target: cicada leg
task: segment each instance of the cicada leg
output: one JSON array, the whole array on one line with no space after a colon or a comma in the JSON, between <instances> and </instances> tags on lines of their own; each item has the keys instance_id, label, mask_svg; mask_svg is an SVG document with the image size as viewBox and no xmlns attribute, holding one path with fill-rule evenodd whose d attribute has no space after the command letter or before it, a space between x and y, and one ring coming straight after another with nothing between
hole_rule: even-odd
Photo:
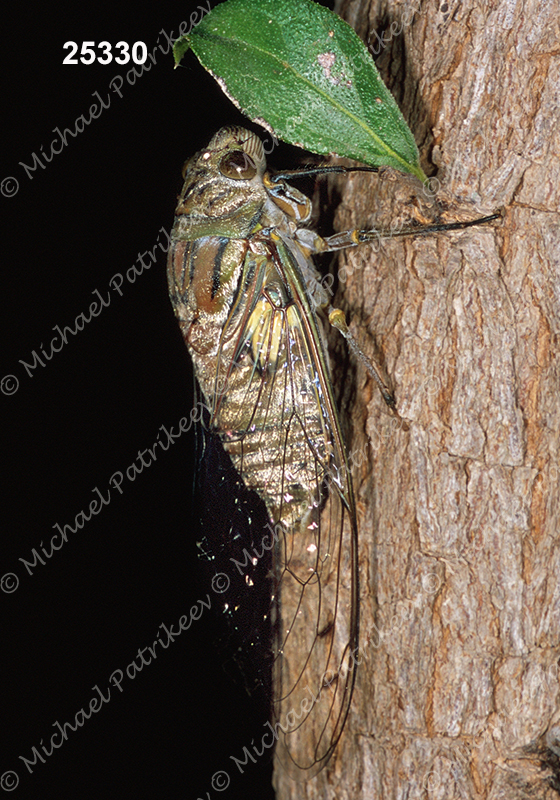
<instances>
[{"instance_id":1,"label":"cicada leg","mask_svg":"<svg viewBox=\"0 0 560 800\"><path fill-rule=\"evenodd\" d=\"M408 427L396 409L396 403L393 393L382 375L382 370L380 366L375 364L362 350L354 337L348 327L344 312L340 309L330 307L328 317L329 323L339 331L345 338L351 351L363 364L375 381L386 403L393 413L402 423L405 430L408 430Z\"/></svg>"},{"instance_id":2,"label":"cicada leg","mask_svg":"<svg viewBox=\"0 0 560 800\"><path fill-rule=\"evenodd\" d=\"M468 221L404 227L396 230L383 229L361 230L357 229L341 232L325 238L315 237L312 248L317 252L332 252L353 247L384 238L422 235L444 231L459 230L493 221L502 217L501 211L494 214ZM331 308L329 310L329 322L334 327L344 336L352 352L364 365L377 384L386 403L399 420L408 428L396 410L395 398L384 377L382 368L366 356L349 330L344 313L341 309Z\"/></svg>"},{"instance_id":3,"label":"cicada leg","mask_svg":"<svg viewBox=\"0 0 560 800\"><path fill-rule=\"evenodd\" d=\"M427 225L419 225L405 226L395 229L379 229L361 230L357 229L341 232L322 239L322 244L316 243L317 252L333 252L343 249L351 248L368 242L399 237L424 235L438 232L458 230L487 223L502 218L503 213L499 211L490 215L472 220L449 223L439 223Z\"/></svg>"}]
</instances>

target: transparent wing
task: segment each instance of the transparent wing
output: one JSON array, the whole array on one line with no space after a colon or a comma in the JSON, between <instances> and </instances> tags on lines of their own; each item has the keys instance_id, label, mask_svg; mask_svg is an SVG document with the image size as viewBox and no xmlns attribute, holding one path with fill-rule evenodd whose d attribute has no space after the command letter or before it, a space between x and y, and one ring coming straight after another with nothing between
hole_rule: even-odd
<instances>
[{"instance_id":1,"label":"transparent wing","mask_svg":"<svg viewBox=\"0 0 560 800\"><path fill-rule=\"evenodd\" d=\"M272 521L260 547L245 555L245 563L254 565L264 553L273 550L273 593L271 615L275 641L273 659L273 731L278 740L276 755L295 778L307 778L319 771L331 755L342 732L353 690L358 631L358 597L355 511L352 490L318 322L305 291L298 263L303 255L296 242L288 243L270 235L247 252L238 291L220 336L215 374L207 389L213 427L247 486L263 497Z\"/></svg>"}]
</instances>

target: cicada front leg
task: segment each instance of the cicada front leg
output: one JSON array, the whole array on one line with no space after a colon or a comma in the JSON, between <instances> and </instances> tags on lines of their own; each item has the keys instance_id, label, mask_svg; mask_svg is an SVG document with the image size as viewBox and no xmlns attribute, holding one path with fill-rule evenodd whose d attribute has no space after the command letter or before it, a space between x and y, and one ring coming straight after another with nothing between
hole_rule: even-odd
<instances>
[{"instance_id":1,"label":"cicada front leg","mask_svg":"<svg viewBox=\"0 0 560 800\"><path fill-rule=\"evenodd\" d=\"M341 232L325 238L320 237L307 231L298 232L307 247L314 252L321 253L334 252L381 240L399 237L425 235L437 232L459 230L491 222L502 217L502 212L496 212L491 215L466 221L449 223L437 223L423 226L417 225L406 226L396 229L373 229L365 230L355 229ZM329 306L328 311L329 323L344 336L352 352L363 364L375 381L386 403L396 417L409 429L398 413L394 396L386 378L382 367L367 357L350 331L343 310Z\"/></svg>"},{"instance_id":2,"label":"cicada front leg","mask_svg":"<svg viewBox=\"0 0 560 800\"><path fill-rule=\"evenodd\" d=\"M466 229L470 227L488 223L502 218L502 213L498 211L490 215L466 221L460 221L449 223L438 223L426 225L411 225L388 229L351 230L338 233L323 239L322 244L318 243L317 252L334 252L339 250L351 248L367 243L384 239L392 239L398 237L425 235L432 233Z\"/></svg>"}]
</instances>

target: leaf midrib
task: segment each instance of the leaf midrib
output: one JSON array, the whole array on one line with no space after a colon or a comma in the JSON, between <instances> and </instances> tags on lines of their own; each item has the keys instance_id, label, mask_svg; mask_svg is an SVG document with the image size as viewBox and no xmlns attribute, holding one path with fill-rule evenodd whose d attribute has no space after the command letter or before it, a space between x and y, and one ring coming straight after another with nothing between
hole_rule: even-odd
<instances>
[{"instance_id":1,"label":"leaf midrib","mask_svg":"<svg viewBox=\"0 0 560 800\"><path fill-rule=\"evenodd\" d=\"M406 171L413 170L415 175L423 181L424 177L420 167L415 164L411 164L393 150L367 125L351 112L299 72L292 66L274 54L261 48L254 44L233 38L227 38L221 35L198 31L195 38L230 42L233 46L250 48L254 51L267 56L274 60L326 99L328 103L339 110L344 115L350 118L370 136L373 141L380 145L380 149L384 150L388 156L404 165ZM192 44L194 32L189 36L185 37L190 43L191 48L196 52Z\"/></svg>"}]
</instances>

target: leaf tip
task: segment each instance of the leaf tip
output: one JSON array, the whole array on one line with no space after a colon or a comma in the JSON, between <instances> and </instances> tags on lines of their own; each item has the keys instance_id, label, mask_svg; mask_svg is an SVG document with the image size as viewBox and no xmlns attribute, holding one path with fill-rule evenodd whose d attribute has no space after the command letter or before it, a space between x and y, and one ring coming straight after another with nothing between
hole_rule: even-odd
<instances>
[{"instance_id":1,"label":"leaf tip","mask_svg":"<svg viewBox=\"0 0 560 800\"><path fill-rule=\"evenodd\" d=\"M173 46L174 67L175 69L179 66L182 59L185 54L190 48L190 42L187 35L185 35L176 40Z\"/></svg>"}]
</instances>

